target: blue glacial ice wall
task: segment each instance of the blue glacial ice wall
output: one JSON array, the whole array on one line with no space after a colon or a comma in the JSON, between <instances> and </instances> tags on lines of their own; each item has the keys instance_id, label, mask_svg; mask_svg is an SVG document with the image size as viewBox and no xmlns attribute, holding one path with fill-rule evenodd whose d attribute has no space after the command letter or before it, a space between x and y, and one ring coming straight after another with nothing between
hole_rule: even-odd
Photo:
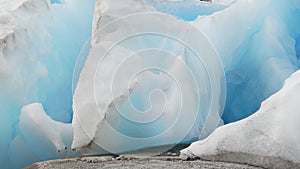
<instances>
[{"instance_id":1,"label":"blue glacial ice wall","mask_svg":"<svg viewBox=\"0 0 300 169\"><path fill-rule=\"evenodd\" d=\"M62 5L53 4L52 10L53 9L52 13L53 21L49 30L51 38L51 50L49 54L41 58L42 61L47 68L48 72L48 77L41 82L40 86L48 90L41 90L41 95L45 97L40 101L43 105L47 113L55 120L70 123L72 120L72 82L74 66L83 46L90 39L92 27L93 11L95 0L84 1L78 0L64 0Z\"/></svg>"},{"instance_id":2,"label":"blue glacial ice wall","mask_svg":"<svg viewBox=\"0 0 300 169\"><path fill-rule=\"evenodd\" d=\"M201 16L189 22L193 24L205 34L215 47L223 63L226 74L227 90L226 106L222 117L225 123L236 121L246 117L255 112L260 106L261 102L281 88L285 79L296 70L299 68L299 39L300 41L299 32L299 9L297 6L298 1L263 1L265 2L240 0L229 4L224 1L220 1L209 6L214 9L221 4L227 8L218 12L216 9L212 15L206 16ZM178 17L188 21L196 17L185 18L181 15L193 11L198 7L202 5L202 2L198 2L199 5L188 5L184 7L175 6L176 3L184 3L184 0L179 2L172 2L170 8L166 8L164 4L156 8L164 12L173 14ZM180 9L181 13L173 12Z\"/></svg>"},{"instance_id":3,"label":"blue glacial ice wall","mask_svg":"<svg viewBox=\"0 0 300 169\"><path fill-rule=\"evenodd\" d=\"M63 122L70 123L72 120L72 86L73 68L82 47L90 37L94 5L94 0L85 1L77 0L51 1L53 4L46 0L34 0L30 1L4 1L0 3L0 77L0 134L0 160L1 168L19 168L29 164L34 161L49 159L42 156L37 156L35 152L29 152L35 149L26 138L26 132L22 134L19 129L20 115L22 107L35 102L41 103L45 111L52 119ZM16 149L16 144L22 144L26 145L28 152L23 149ZM21 154L29 158L22 158L15 154ZM34 158L30 154L34 154L38 158Z\"/></svg>"},{"instance_id":4,"label":"blue glacial ice wall","mask_svg":"<svg viewBox=\"0 0 300 169\"><path fill-rule=\"evenodd\" d=\"M261 102L281 88L286 78L298 68L295 44L299 36L300 27L299 26L299 2L295 1L246 1L240 0L225 10L210 17L199 18L195 23L198 28L205 33L215 46L223 63L226 74L227 86L227 100L223 117L224 122L226 123L242 119L250 115L259 108Z\"/></svg>"},{"instance_id":5,"label":"blue glacial ice wall","mask_svg":"<svg viewBox=\"0 0 300 169\"><path fill-rule=\"evenodd\" d=\"M254 1L240 0L223 10L213 13L212 15L199 17L195 20L190 22L205 34L215 47L223 64L226 75L228 93L226 107L223 117L224 121L228 123L234 121L244 118L256 111L262 101L278 90L282 86L285 79L298 68L295 44L295 40L299 35L299 21L296 19L300 16L297 1ZM104 47L95 45L94 52L90 55L82 75L83 81L79 80L79 87L74 97L76 107L77 119L74 124L75 140L74 147L86 153L100 153L102 147L100 148L93 144L89 144L92 138L95 144L104 137L108 140L116 140L115 143L108 141L109 146L119 145L118 149L134 150L137 146L116 137L111 136L113 132L109 132L104 123L108 111L111 100L99 102L100 112L101 115L98 120L87 117L86 113L97 112L98 105L94 104L94 100L85 98L90 98L94 93L90 91L89 80L93 78L91 75L92 70L100 53L97 48L103 49ZM102 0L99 9L104 9L98 19L100 24L95 25L101 27L101 20L103 25L115 17L120 17L139 11L144 4L139 1L130 1L129 5L116 4L113 0ZM132 27L123 25L113 27L113 30L109 30L107 34L103 33L101 37L106 37L102 39L94 40L101 44L101 40L110 42L115 32L127 30L128 32ZM130 122L123 126L122 123L118 127L124 131L130 128L128 131L135 134L129 136L140 137L146 136L139 131L137 125ZM168 30L178 28L182 24L176 24L168 23L168 19L165 23L160 26L161 31L168 27ZM183 2L181 6L174 6L170 5L168 10L172 11L180 7L180 9L192 11L197 5L186 7ZM101 80L95 80L95 85L98 81L102 91L99 99L104 99L108 90L107 84L101 85ZM141 43L130 43L137 48L140 45L150 44L145 37ZM159 128L163 125L156 125L147 132L147 136L155 134L155 128ZM121 90L125 93L123 99L117 103L121 105L127 96L126 90ZM87 130L82 126L82 121L86 122ZM155 19L150 19L143 22L152 23ZM86 138L86 132L90 133L89 138ZM114 68L113 64L106 64L104 65L112 65L108 68ZM131 49L126 43L126 49ZM122 118L116 117L116 122ZM183 18L178 14L177 18ZM205 119L205 113L201 113ZM163 144L164 140L157 144ZM100 135L107 132L105 136ZM138 94L145 94L142 91ZM202 137L198 131L198 136ZM182 133L177 131L177 135ZM115 58L119 55L114 54ZM128 91L134 91L133 88ZM107 86L107 90L103 89ZM101 5L106 7L101 8ZM169 1L162 1L166 3ZM169 13L169 11L163 11Z\"/></svg>"}]
</instances>

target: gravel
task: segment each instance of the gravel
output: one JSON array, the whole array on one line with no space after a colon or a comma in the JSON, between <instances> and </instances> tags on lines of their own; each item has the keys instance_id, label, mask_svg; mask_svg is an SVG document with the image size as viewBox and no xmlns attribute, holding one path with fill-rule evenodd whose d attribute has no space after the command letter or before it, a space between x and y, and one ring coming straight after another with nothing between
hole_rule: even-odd
<instances>
[{"instance_id":1,"label":"gravel","mask_svg":"<svg viewBox=\"0 0 300 169\"><path fill-rule=\"evenodd\" d=\"M258 169L259 167L252 166L244 164L240 164L223 162L218 162L198 160L189 161L180 159L178 156L171 155L169 156L161 156L148 158L134 157L129 157L122 155L117 157L109 156L96 156L77 158L64 159L41 162L36 163L26 168L27 169L65 169L69 168L76 169L85 169L87 168L92 169L96 169L100 168L105 169L148 169L152 168L161 169L197 169L201 168L206 169Z\"/></svg>"}]
</instances>

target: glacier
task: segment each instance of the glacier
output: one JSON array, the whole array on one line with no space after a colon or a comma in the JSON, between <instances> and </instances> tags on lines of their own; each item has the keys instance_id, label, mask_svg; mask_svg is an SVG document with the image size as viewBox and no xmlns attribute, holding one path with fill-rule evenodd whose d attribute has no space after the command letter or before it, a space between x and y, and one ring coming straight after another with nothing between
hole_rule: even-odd
<instances>
[{"instance_id":1,"label":"glacier","mask_svg":"<svg viewBox=\"0 0 300 169\"><path fill-rule=\"evenodd\" d=\"M11 1L1 0L0 5L0 162L2 168L20 168L37 161L82 155L71 150L72 148L84 154L101 154L107 151L117 153L136 150L140 148L182 142L187 143L205 138L219 126L245 118L258 110L261 102L279 90L284 85L284 80L300 67L300 31L299 26L300 6L297 0L260 1L256 0L214 0L210 2L179 0L127 0L126 3L116 0L15 0ZM191 49L173 39L151 34L129 38L117 44L111 43L128 34L141 31L172 33L188 41L197 51L207 47L207 53L200 52L200 61ZM102 65L95 64L107 49L112 45L116 45ZM123 140L124 136L138 140L145 138L145 142ZM134 19L134 14L148 13L148 16ZM174 120L178 120L169 133L165 132ZM54 127L62 134L51 137ZM159 140L148 139L158 135L163 135ZM34 125L41 126L33 134ZM146 67L149 71L135 72ZM96 107L89 105L94 102L95 98L97 102ZM112 128L118 135L111 134ZM180 83L174 83L172 76ZM36 137L44 141L38 143ZM103 82L113 81L112 85ZM95 69L101 70L93 75ZM95 91L90 87L93 82ZM106 91L112 86L113 91ZM181 109L186 114L179 114ZM115 24L109 24L116 19ZM114 68L120 66L117 72Z\"/></svg>"},{"instance_id":2,"label":"glacier","mask_svg":"<svg viewBox=\"0 0 300 169\"><path fill-rule=\"evenodd\" d=\"M274 4L270 1L263 2L253 1L237 1L225 9L208 16L201 16L190 23L203 33L214 46L222 63L222 67L226 75L227 94L225 110L222 115L222 106L224 87L211 88L215 97L220 98L220 104L214 104L219 112L197 111L200 115L192 128L181 141L186 143L194 138L204 138L222 123L220 117L227 123L239 120L250 115L258 109L261 102L269 96L279 90L285 79L298 69L297 59L295 49L295 40L299 35L299 28L294 26L298 16L295 2L280 1ZM96 6L94 22L94 30L99 31L93 36L91 50L78 83L73 102L74 113L74 139L72 147L85 154L99 154L109 152L119 153L136 150L146 147L174 143L171 138L183 134L178 129L176 134L171 134L165 139L147 142L150 136L157 136L157 128L162 128L167 121L161 124L153 124L147 128L139 128L139 121L130 120L138 115L123 115L127 110L128 106L134 106L134 100L139 99L137 105L146 104L142 102L148 98L131 98L137 87L135 83L140 84L138 77L135 82L126 81L126 76L130 77L135 66L128 63L130 69L123 69L124 74L117 72L123 78L118 85L113 84L114 77L113 70L118 69L123 63L113 58L114 63L106 58L115 57L124 61L121 57L129 56L138 49L153 48L151 43L155 38L144 37L144 41L127 40L121 43L115 40L133 32L147 32L143 26L136 27L139 17L133 23L125 16L137 14L142 18L141 12L153 11L150 1L146 4L139 1L128 1L128 4L117 4L116 2L103 0ZM182 23L170 22L171 18L166 20L165 28L160 24L159 32L174 26L180 27ZM167 48L163 44L159 47L174 52L172 46L174 42L168 42ZM112 45L118 53L104 55L100 54L110 50ZM117 23L109 24L119 17L123 17L121 27ZM187 51L178 54L194 61ZM143 67L143 56L139 56L140 60L135 61L137 65ZM155 25L156 18L148 19L149 23ZM137 144L134 139L127 138L143 138ZM150 26L145 27L154 31L158 31ZM110 65L110 70L102 65ZM213 76L218 76L222 78L219 72ZM202 99L203 102L209 103L209 100ZM237 22L240 29L235 29ZM158 2L153 5L156 10ZM121 48L113 46L114 42ZM182 48L176 44L176 49ZM204 45L203 40L198 44ZM145 130L147 131L147 135L143 135ZM199 107L205 108L208 104ZM145 90L141 93L148 94ZM147 59L147 63L153 61ZM209 81L210 77L203 81ZM186 26L182 31L189 28ZM102 61L100 66L98 60ZM105 72L111 73L108 76ZM161 101L161 105L166 104ZM115 140L113 144L110 140ZM157 77L153 79L161 79ZM190 83L187 79L186 83ZM175 16L180 19L180 16Z\"/></svg>"}]
</instances>

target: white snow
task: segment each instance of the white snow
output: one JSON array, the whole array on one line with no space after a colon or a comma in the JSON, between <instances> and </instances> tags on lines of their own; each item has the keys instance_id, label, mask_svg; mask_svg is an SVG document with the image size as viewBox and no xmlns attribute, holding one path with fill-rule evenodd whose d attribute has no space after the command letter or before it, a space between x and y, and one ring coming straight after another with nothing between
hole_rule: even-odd
<instances>
[{"instance_id":1,"label":"white snow","mask_svg":"<svg viewBox=\"0 0 300 169\"><path fill-rule=\"evenodd\" d=\"M194 143L189 147L181 151L181 156L184 157L210 159L242 163L246 163L260 166L268 168L286 168L300 166L300 135L299 131L300 125L299 121L300 115L300 106L299 102L300 92L300 72L299 70L285 81L283 88L262 103L261 108L256 113L249 117L240 121L220 127L215 131L206 139ZM288 161L296 164L295 165L286 163Z\"/></svg>"}]
</instances>

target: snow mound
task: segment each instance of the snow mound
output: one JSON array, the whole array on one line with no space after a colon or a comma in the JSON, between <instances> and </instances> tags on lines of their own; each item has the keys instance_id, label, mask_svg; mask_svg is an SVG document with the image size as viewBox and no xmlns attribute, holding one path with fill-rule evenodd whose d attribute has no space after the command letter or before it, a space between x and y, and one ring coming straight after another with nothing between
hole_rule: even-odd
<instances>
[{"instance_id":1,"label":"snow mound","mask_svg":"<svg viewBox=\"0 0 300 169\"><path fill-rule=\"evenodd\" d=\"M300 135L299 131L300 125L299 121L300 115L300 106L299 102L300 92L300 72L299 70L285 81L283 88L262 103L261 107L256 113L249 117L240 121L220 127L215 131L206 139L194 143L189 147L181 151L181 156L184 158L198 158L210 160L244 163L267 168L300 168L300 142L299 144Z\"/></svg>"}]
</instances>

